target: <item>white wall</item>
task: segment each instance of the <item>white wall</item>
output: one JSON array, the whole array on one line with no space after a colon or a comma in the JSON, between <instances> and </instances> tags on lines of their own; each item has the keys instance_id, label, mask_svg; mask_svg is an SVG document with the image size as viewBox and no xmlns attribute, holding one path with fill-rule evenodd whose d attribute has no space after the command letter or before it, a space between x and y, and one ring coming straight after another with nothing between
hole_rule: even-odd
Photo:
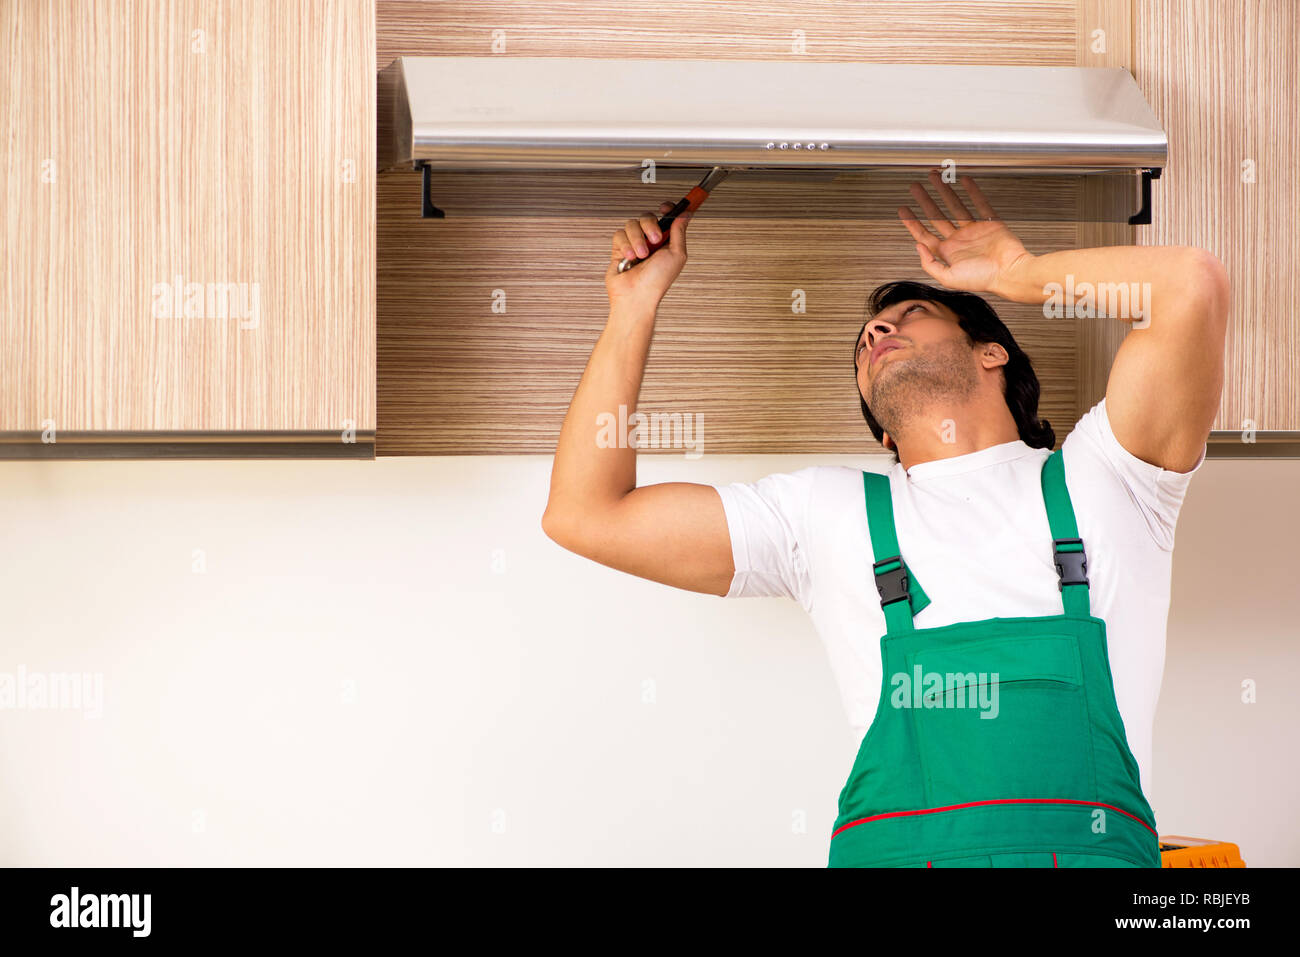
<instances>
[{"instance_id":1,"label":"white wall","mask_svg":"<svg viewBox=\"0 0 1300 957\"><path fill-rule=\"evenodd\" d=\"M637 580L563 551L540 532L551 462L547 456L382 459L376 462L9 462L0 467L0 674L70 672L102 674L102 710L0 709L0 862L12 865L824 865L835 802L856 750L819 642L802 608L784 599L723 600ZM1300 726L1296 490L1300 463L1209 461L1191 484L1177 533L1168 657L1157 722L1153 802L1161 832L1237 840L1249 866L1300 864L1294 818L1300 787L1292 759ZM889 459L839 456L641 456L639 482L749 480L819 462L883 468ZM1241 704L1241 681L1258 681L1258 704Z\"/></svg>"}]
</instances>

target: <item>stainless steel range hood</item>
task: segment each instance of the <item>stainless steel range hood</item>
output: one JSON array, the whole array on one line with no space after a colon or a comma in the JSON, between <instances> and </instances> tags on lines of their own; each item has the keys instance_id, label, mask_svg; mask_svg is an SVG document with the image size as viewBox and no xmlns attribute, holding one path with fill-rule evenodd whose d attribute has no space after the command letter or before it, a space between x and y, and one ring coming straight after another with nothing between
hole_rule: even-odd
<instances>
[{"instance_id":1,"label":"stainless steel range hood","mask_svg":"<svg viewBox=\"0 0 1300 957\"><path fill-rule=\"evenodd\" d=\"M980 66L735 60L491 57L399 57L379 75L379 169L447 170L474 171L640 170L649 164L688 171L718 165L740 170L874 174L907 174L947 164L973 176L1103 176L1118 202L1131 221L1148 221L1150 182L1165 166L1168 140L1130 73L1118 68Z\"/></svg>"}]
</instances>

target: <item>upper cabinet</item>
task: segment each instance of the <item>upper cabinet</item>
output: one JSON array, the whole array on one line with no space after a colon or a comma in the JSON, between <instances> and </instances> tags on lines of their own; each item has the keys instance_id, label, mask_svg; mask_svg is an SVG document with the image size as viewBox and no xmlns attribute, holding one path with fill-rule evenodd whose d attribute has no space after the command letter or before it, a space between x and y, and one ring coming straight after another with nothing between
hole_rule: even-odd
<instances>
[{"instance_id":1,"label":"upper cabinet","mask_svg":"<svg viewBox=\"0 0 1300 957\"><path fill-rule=\"evenodd\" d=\"M1190 245L1210 249L1225 265L1232 284L1222 400L1209 455L1300 457L1300 390L1295 387L1297 358L1300 354L1300 232L1295 225L1300 195L1295 169L1300 144L1300 4L1290 0L1134 0L1135 78L1168 132L1171 148L1152 224L1138 229L1138 242L1145 245Z\"/></svg>"},{"instance_id":2,"label":"upper cabinet","mask_svg":"<svg viewBox=\"0 0 1300 957\"><path fill-rule=\"evenodd\" d=\"M375 425L375 45L373 0L173 0L85 4L26 2L0 3L0 68L3 72L0 166L5 172L0 265L0 457L179 454L372 456Z\"/></svg>"},{"instance_id":3,"label":"upper cabinet","mask_svg":"<svg viewBox=\"0 0 1300 957\"><path fill-rule=\"evenodd\" d=\"M432 146L411 116L409 144L391 137L404 118L376 79L394 80L405 58L438 57L419 87L443 132L462 125L476 134L509 115L509 104L457 93L476 77L451 58L553 58L735 60L762 77L799 63L911 64L932 82L952 68L1116 67L1133 75L1117 91L1140 94L1169 146L1143 222L1113 176L987 181L1001 212L1032 251L1129 244L1201 245L1226 263L1233 288L1223 396L1210 456L1297 454L1300 407L1290 370L1300 345L1300 248L1292 222L1300 187L1290 174L1300 135L1295 46L1300 4L1275 0L973 0L678 4L669 30L657 6L568 5L539 0L453 4L421 0L113 0L91 3L8 0L0 9L0 457L131 455L316 455L548 453L609 309L603 281L613 232L628 217L681 197L701 175L660 156L658 170L453 170L446 141ZM905 228L887 210L910 200L903 179L757 167L727 179L690 226L690 262L663 303L638 405L644 413L708 423L703 447L714 452L878 452L864 422L850 361L870 290L891 279L928 280ZM1041 308L990 299L1032 360L1043 389L1039 409L1061 438L1104 393L1113 358L1130 328L1123 320L1047 317ZM607 78L591 100L636 133L657 116L691 132L710 125L718 103L692 94L709 80L687 67L621 85ZM772 102L774 152L810 100L809 117L838 100L809 89ZM563 66L546 62L551 80L519 92L549 136L574 118L546 112ZM923 134L931 127L903 97L884 91L869 106L902 111L901 126ZM1079 109L1035 123L1036 131L1082 120ZM1090 95L1103 116L1124 105L1103 92ZM1128 133L1151 131L1144 113ZM449 145L475 152L474 136Z\"/></svg>"},{"instance_id":4,"label":"upper cabinet","mask_svg":"<svg viewBox=\"0 0 1300 957\"><path fill-rule=\"evenodd\" d=\"M538 132L514 158L535 161L537 143L588 151L576 159L600 162L603 153L573 136L574 111L560 109L548 126L544 108L566 65L550 58L731 60L767 80L793 65L912 64L932 80L955 68L1118 68L1130 74L1168 141L1168 162L1150 187L1150 224L1114 214L1112 182L1103 177L980 182L1032 252L1111 245L1198 245L1226 263L1234 291L1223 398L1210 456L1296 454L1300 393L1290 388L1289 365L1300 344L1294 304L1300 252L1290 221L1298 187L1289 175L1300 129L1294 46L1300 3L1249 0L966 0L905 5L887 0L677 5L670 31L656 6L608 8L618 25L582 9L536 0L454 6L416 0L379 0L376 11L380 98L378 332L379 454L549 453L609 308L603 282L612 234L625 219L680 197L702 177L658 155L655 172L450 169L481 162L485 136L525 120ZM863 420L850 360L871 290L890 279L930 280L893 209L911 201L904 182L873 172L857 179L819 170L754 170L725 179L690 225L688 264L661 305L637 408L648 415L705 424L696 449L722 453L879 451ZM778 150L792 121L788 101L776 95L762 111L719 109L723 96L750 107L737 84L709 87L694 63L591 85L587 127L674 148L742 122ZM1043 388L1039 408L1062 441L1079 417L1101 399L1128 322L1103 318L1061 318L989 296L1032 360ZM1045 122L1033 119L1036 92L1010 84L997 93L1024 108L999 107L998 123L1029 122L1035 135L1088 119L1076 105ZM474 70L529 71L541 57L551 83L507 87L508 98L461 86ZM863 118L907 104L907 91L863 98ZM409 117L384 92L399 79L415 92ZM829 90L805 111L812 120L845 101L842 90ZM929 133L941 132L962 89L931 110ZM1122 111L1124 104L1102 93L1093 98L1099 112ZM924 108L912 108L897 127L925 124ZM1150 129L1145 113L1126 125L1133 136ZM587 59L582 75L601 76ZM514 145L497 141L497 159Z\"/></svg>"}]
</instances>

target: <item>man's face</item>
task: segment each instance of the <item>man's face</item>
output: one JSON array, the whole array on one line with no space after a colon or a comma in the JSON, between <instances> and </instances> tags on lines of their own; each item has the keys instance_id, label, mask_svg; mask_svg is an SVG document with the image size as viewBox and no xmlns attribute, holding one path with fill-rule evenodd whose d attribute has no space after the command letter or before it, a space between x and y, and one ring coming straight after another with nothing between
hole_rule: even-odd
<instances>
[{"instance_id":1,"label":"man's face","mask_svg":"<svg viewBox=\"0 0 1300 957\"><path fill-rule=\"evenodd\" d=\"M919 299L908 299L889 306L868 322L857 344L856 360L858 386L874 416L886 433L886 448L894 448L889 431L903 425L911 413L939 397L968 397L977 385L972 348L958 322L956 314L941 304Z\"/></svg>"}]
</instances>

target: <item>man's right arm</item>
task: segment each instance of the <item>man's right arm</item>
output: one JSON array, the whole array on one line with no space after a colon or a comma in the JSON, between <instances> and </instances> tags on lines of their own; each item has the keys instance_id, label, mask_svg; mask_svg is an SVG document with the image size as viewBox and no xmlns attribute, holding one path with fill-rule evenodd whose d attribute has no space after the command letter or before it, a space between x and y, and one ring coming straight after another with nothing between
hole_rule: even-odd
<instances>
[{"instance_id":1,"label":"man's right arm","mask_svg":"<svg viewBox=\"0 0 1300 957\"><path fill-rule=\"evenodd\" d=\"M656 217L648 212L615 234L606 281L612 306L606 324L592 352L563 423L554 460L548 502L541 522L545 534L564 548L612 568L679 588L725 597L735 572L725 511L717 490L710 485L675 482L636 487L636 448L602 447L598 442L598 418L603 412L618 417L619 406L635 411L659 302L686 261L684 230L690 216L674 221L669 243L627 272L617 273L617 263L628 255L643 255L646 237L658 241Z\"/></svg>"}]
</instances>

